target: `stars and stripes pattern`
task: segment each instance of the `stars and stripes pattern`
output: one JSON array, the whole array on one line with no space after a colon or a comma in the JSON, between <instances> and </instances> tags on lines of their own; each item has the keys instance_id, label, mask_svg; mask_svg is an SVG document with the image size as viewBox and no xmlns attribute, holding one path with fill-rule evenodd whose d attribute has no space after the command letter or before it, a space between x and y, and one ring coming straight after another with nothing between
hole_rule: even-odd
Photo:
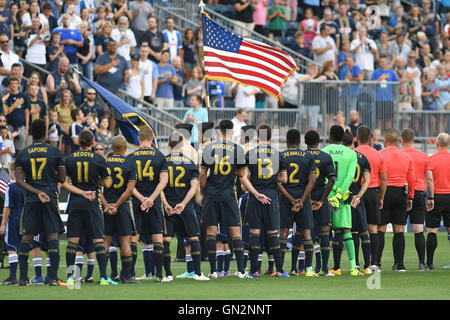
<instances>
[{"instance_id":1,"label":"stars and stripes pattern","mask_svg":"<svg viewBox=\"0 0 450 320\"><path fill-rule=\"evenodd\" d=\"M6 170L2 168L0 168L0 193L4 195L5 195L7 186L11 183L14 181L10 178L10 176Z\"/></svg>"},{"instance_id":2,"label":"stars and stripes pattern","mask_svg":"<svg viewBox=\"0 0 450 320\"><path fill-rule=\"evenodd\" d=\"M277 98L280 94L282 88L286 80L292 72L298 69L293 58L286 53L280 50L258 41L238 35L214 22L204 13L202 13L203 38L204 50L205 74L207 79L216 80L227 80L257 87L269 94Z\"/></svg>"}]
</instances>

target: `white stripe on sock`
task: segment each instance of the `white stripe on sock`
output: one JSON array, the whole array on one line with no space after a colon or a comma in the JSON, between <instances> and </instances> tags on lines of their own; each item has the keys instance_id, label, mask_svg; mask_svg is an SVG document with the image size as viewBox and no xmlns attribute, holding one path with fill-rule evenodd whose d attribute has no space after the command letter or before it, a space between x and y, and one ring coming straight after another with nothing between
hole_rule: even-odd
<instances>
[{"instance_id":1,"label":"white stripe on sock","mask_svg":"<svg viewBox=\"0 0 450 320\"><path fill-rule=\"evenodd\" d=\"M8 256L9 264L14 263L18 263L18 255L16 254L12 254Z\"/></svg>"}]
</instances>

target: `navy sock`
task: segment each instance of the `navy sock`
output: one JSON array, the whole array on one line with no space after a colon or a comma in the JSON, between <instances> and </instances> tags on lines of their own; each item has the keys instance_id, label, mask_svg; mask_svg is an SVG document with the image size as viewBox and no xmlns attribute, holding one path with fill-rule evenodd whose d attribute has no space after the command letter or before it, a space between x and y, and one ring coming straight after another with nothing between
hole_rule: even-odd
<instances>
[{"instance_id":1,"label":"navy sock","mask_svg":"<svg viewBox=\"0 0 450 320\"><path fill-rule=\"evenodd\" d=\"M394 233L392 241L392 245L394 260L394 264L399 264L398 259L399 261L399 240L398 233Z\"/></svg>"},{"instance_id":2,"label":"navy sock","mask_svg":"<svg viewBox=\"0 0 450 320\"><path fill-rule=\"evenodd\" d=\"M189 270L189 263L188 266L188 272L190 272L194 271L196 275L201 275L201 252L200 241L198 240L191 240L190 242L191 248L192 266L193 266L191 270Z\"/></svg>"},{"instance_id":3,"label":"navy sock","mask_svg":"<svg viewBox=\"0 0 450 320\"><path fill-rule=\"evenodd\" d=\"M298 255L298 271L305 271L305 253L304 251L300 251Z\"/></svg>"},{"instance_id":4,"label":"navy sock","mask_svg":"<svg viewBox=\"0 0 450 320\"><path fill-rule=\"evenodd\" d=\"M234 254L235 254L238 272L243 273L241 274L245 273L244 264L244 259L243 242L241 238L242 237L234 237L236 238L232 238L232 245Z\"/></svg>"},{"instance_id":5,"label":"navy sock","mask_svg":"<svg viewBox=\"0 0 450 320\"><path fill-rule=\"evenodd\" d=\"M258 258L257 269L260 273L261 272L263 257L262 248L258 254Z\"/></svg>"},{"instance_id":6,"label":"navy sock","mask_svg":"<svg viewBox=\"0 0 450 320\"><path fill-rule=\"evenodd\" d=\"M276 234L269 234L267 235L269 244L269 249L272 253L274 257L275 265L278 273L279 272L284 272L283 270L281 258L281 252L279 239L278 234L274 233Z\"/></svg>"},{"instance_id":7,"label":"navy sock","mask_svg":"<svg viewBox=\"0 0 450 320\"><path fill-rule=\"evenodd\" d=\"M419 263L420 264L424 264L425 262L425 238L423 232L418 232L420 233L415 233L415 247L418 255Z\"/></svg>"},{"instance_id":8,"label":"navy sock","mask_svg":"<svg viewBox=\"0 0 450 320\"><path fill-rule=\"evenodd\" d=\"M287 249L287 239L281 239L280 237L280 244L282 259L282 265L284 265L285 253L286 255Z\"/></svg>"},{"instance_id":9,"label":"navy sock","mask_svg":"<svg viewBox=\"0 0 450 320\"><path fill-rule=\"evenodd\" d=\"M38 277L42 277L42 258L40 257L36 257L38 258L33 258L33 263L35 271L35 276Z\"/></svg>"},{"instance_id":10,"label":"navy sock","mask_svg":"<svg viewBox=\"0 0 450 320\"><path fill-rule=\"evenodd\" d=\"M361 239L361 246L363 254L364 260L364 269L368 268L370 264L370 249L371 251L369 236L369 235L367 231L359 234L359 235Z\"/></svg>"},{"instance_id":11,"label":"navy sock","mask_svg":"<svg viewBox=\"0 0 450 320\"><path fill-rule=\"evenodd\" d=\"M247 267L247 265L249 257L249 250L244 250L244 269L248 268Z\"/></svg>"},{"instance_id":12,"label":"navy sock","mask_svg":"<svg viewBox=\"0 0 450 320\"><path fill-rule=\"evenodd\" d=\"M335 233L335 235L333 243L333 252L334 268L332 269L336 270L340 269L340 265L341 257L343 249L343 235L340 233Z\"/></svg>"},{"instance_id":13,"label":"navy sock","mask_svg":"<svg viewBox=\"0 0 450 320\"><path fill-rule=\"evenodd\" d=\"M118 273L118 267L117 269L118 261L117 248L115 247L110 247L109 250L109 257L111 269L111 278L113 278L117 277Z\"/></svg>"},{"instance_id":14,"label":"navy sock","mask_svg":"<svg viewBox=\"0 0 450 320\"><path fill-rule=\"evenodd\" d=\"M75 276L78 278L79 277L81 277L82 273L83 266L84 262L84 257L82 256L76 256L75 261L75 266L77 267Z\"/></svg>"},{"instance_id":15,"label":"navy sock","mask_svg":"<svg viewBox=\"0 0 450 320\"><path fill-rule=\"evenodd\" d=\"M378 233L373 233L375 234L370 234L370 250L371 260L370 264L373 265L375 265L377 261L376 262L378 250L378 242L379 244L378 237Z\"/></svg>"},{"instance_id":16,"label":"navy sock","mask_svg":"<svg viewBox=\"0 0 450 320\"><path fill-rule=\"evenodd\" d=\"M329 232L321 232L320 235L320 246L322 262L322 270L326 275L328 272L328 264L330 252L330 249Z\"/></svg>"},{"instance_id":17,"label":"navy sock","mask_svg":"<svg viewBox=\"0 0 450 320\"><path fill-rule=\"evenodd\" d=\"M68 269L68 271L71 266L74 266L75 262L76 252L77 244L74 243L69 241L67 244L66 253L66 265ZM50 271L48 274L48 275L51 279L52 276L51 271L52 270L51 265L51 261L50 264ZM73 272L68 272L67 276L69 277L72 276Z\"/></svg>"},{"instance_id":18,"label":"navy sock","mask_svg":"<svg viewBox=\"0 0 450 320\"><path fill-rule=\"evenodd\" d=\"M229 272L230 265L231 259L231 252L230 250L226 250L224 255L224 270L225 272Z\"/></svg>"},{"instance_id":19,"label":"navy sock","mask_svg":"<svg viewBox=\"0 0 450 320\"><path fill-rule=\"evenodd\" d=\"M149 261L153 260L153 255L152 253L153 249L149 246L144 246L142 247L143 261L144 259L145 276L148 276L151 272L152 274L150 266L151 262Z\"/></svg>"},{"instance_id":20,"label":"navy sock","mask_svg":"<svg viewBox=\"0 0 450 320\"><path fill-rule=\"evenodd\" d=\"M132 261L131 265L131 269L130 271L131 277L134 277L136 275L135 271L135 267L137 259L137 244L136 242L132 242L130 243L131 253Z\"/></svg>"},{"instance_id":21,"label":"navy sock","mask_svg":"<svg viewBox=\"0 0 450 320\"><path fill-rule=\"evenodd\" d=\"M359 266L359 255L360 239L359 235L356 233L352 233L352 238L354 243L355 253L355 261L357 266Z\"/></svg>"},{"instance_id":22,"label":"navy sock","mask_svg":"<svg viewBox=\"0 0 450 320\"><path fill-rule=\"evenodd\" d=\"M274 258L272 254L270 253L268 253L268 270L273 272L274 268Z\"/></svg>"},{"instance_id":23,"label":"navy sock","mask_svg":"<svg viewBox=\"0 0 450 320\"><path fill-rule=\"evenodd\" d=\"M131 267L132 261L132 257L130 256L121 256L121 261L122 267L121 274L123 277L127 279L131 277L130 274Z\"/></svg>"},{"instance_id":24,"label":"navy sock","mask_svg":"<svg viewBox=\"0 0 450 320\"><path fill-rule=\"evenodd\" d=\"M194 271L193 259L191 255L192 254L186 254L185 258L186 262L186 269L188 273L190 273Z\"/></svg>"},{"instance_id":25,"label":"navy sock","mask_svg":"<svg viewBox=\"0 0 450 320\"><path fill-rule=\"evenodd\" d=\"M216 250L217 267L217 271L219 272L223 272L224 264L224 251L222 250L218 250L217 252Z\"/></svg>"},{"instance_id":26,"label":"navy sock","mask_svg":"<svg viewBox=\"0 0 450 320\"><path fill-rule=\"evenodd\" d=\"M251 233L250 236L250 249L249 253L250 263L250 269L251 273L253 273L259 270L258 267L258 255L260 251L260 235Z\"/></svg>"},{"instance_id":27,"label":"navy sock","mask_svg":"<svg viewBox=\"0 0 450 320\"><path fill-rule=\"evenodd\" d=\"M104 243L102 240L101 242L97 242L94 244L96 253L96 257L99 268L101 278L107 279L107 271L106 273L107 267L107 256L105 248Z\"/></svg>"},{"instance_id":28,"label":"navy sock","mask_svg":"<svg viewBox=\"0 0 450 320\"><path fill-rule=\"evenodd\" d=\"M377 257L376 261L378 266L381 266L382 256L384 248L385 242L385 233L381 231L378 231L378 244Z\"/></svg>"},{"instance_id":29,"label":"navy sock","mask_svg":"<svg viewBox=\"0 0 450 320\"><path fill-rule=\"evenodd\" d=\"M400 266L404 266L404 262L405 246L405 241L404 234L405 233L402 232L398 233L398 262Z\"/></svg>"},{"instance_id":30,"label":"navy sock","mask_svg":"<svg viewBox=\"0 0 450 320\"><path fill-rule=\"evenodd\" d=\"M8 256L9 262L9 266L10 272L9 272L11 280L16 280L17 268L19 262L18 255L16 254L11 254Z\"/></svg>"},{"instance_id":31,"label":"navy sock","mask_svg":"<svg viewBox=\"0 0 450 320\"><path fill-rule=\"evenodd\" d=\"M303 238L300 233L296 233L293 238L292 249L291 272L292 271L297 271L296 265L297 263L298 258L302 243L303 243ZM301 269L302 270L304 269L304 265Z\"/></svg>"},{"instance_id":32,"label":"navy sock","mask_svg":"<svg viewBox=\"0 0 450 320\"><path fill-rule=\"evenodd\" d=\"M321 258L321 254L320 245L316 244L314 244L314 252L316 264L315 268L315 272L318 273L320 272L322 265Z\"/></svg>"},{"instance_id":33,"label":"navy sock","mask_svg":"<svg viewBox=\"0 0 450 320\"><path fill-rule=\"evenodd\" d=\"M50 258L47 257L46 260L46 264L47 276L48 278L51 272L50 268L51 266L50 262Z\"/></svg>"},{"instance_id":34,"label":"navy sock","mask_svg":"<svg viewBox=\"0 0 450 320\"><path fill-rule=\"evenodd\" d=\"M305 268L308 269L312 267L313 254L314 254L313 242L312 239L305 239L303 242L304 246L305 256Z\"/></svg>"},{"instance_id":35,"label":"navy sock","mask_svg":"<svg viewBox=\"0 0 450 320\"><path fill-rule=\"evenodd\" d=\"M426 244L427 258L427 263L428 265L432 265L433 263L434 253L437 246L437 237L436 233L428 233L427 238ZM20 261L20 255L19 257L19 263Z\"/></svg>"},{"instance_id":36,"label":"navy sock","mask_svg":"<svg viewBox=\"0 0 450 320\"><path fill-rule=\"evenodd\" d=\"M208 258L210 266L211 274L215 272L217 272L216 261L216 236L212 235L207 235L206 240L208 252Z\"/></svg>"},{"instance_id":37,"label":"navy sock","mask_svg":"<svg viewBox=\"0 0 450 320\"><path fill-rule=\"evenodd\" d=\"M48 252L47 250L50 260L50 267L52 280L58 280L58 271L60 258L59 251L59 240L55 239L48 241Z\"/></svg>"},{"instance_id":38,"label":"navy sock","mask_svg":"<svg viewBox=\"0 0 450 320\"><path fill-rule=\"evenodd\" d=\"M93 276L93 273L95 265L95 259L87 259L87 271L86 278L89 278Z\"/></svg>"},{"instance_id":39,"label":"navy sock","mask_svg":"<svg viewBox=\"0 0 450 320\"><path fill-rule=\"evenodd\" d=\"M163 278L162 274L163 262L164 257L163 256L164 248L163 243L159 242L154 242L153 245L153 255L155 263L156 271L156 276L161 279Z\"/></svg>"},{"instance_id":40,"label":"navy sock","mask_svg":"<svg viewBox=\"0 0 450 320\"><path fill-rule=\"evenodd\" d=\"M164 263L163 261L166 277L172 275L170 263L171 263L170 244L170 242L163 241L164 251Z\"/></svg>"}]
</instances>

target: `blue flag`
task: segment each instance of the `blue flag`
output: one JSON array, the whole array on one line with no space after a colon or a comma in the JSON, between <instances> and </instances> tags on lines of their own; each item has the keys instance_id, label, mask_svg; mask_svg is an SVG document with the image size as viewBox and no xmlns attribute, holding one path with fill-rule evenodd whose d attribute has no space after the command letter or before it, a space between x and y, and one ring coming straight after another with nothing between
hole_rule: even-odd
<instances>
[{"instance_id":1,"label":"blue flag","mask_svg":"<svg viewBox=\"0 0 450 320\"><path fill-rule=\"evenodd\" d=\"M106 89L85 77L79 72L79 76L93 88L95 89L108 105L115 120L122 134L128 143L136 147L139 147L138 134L139 128L143 126L147 126L151 128L154 137L152 142L155 147L158 148L158 141L155 130L146 119L130 105Z\"/></svg>"}]
</instances>

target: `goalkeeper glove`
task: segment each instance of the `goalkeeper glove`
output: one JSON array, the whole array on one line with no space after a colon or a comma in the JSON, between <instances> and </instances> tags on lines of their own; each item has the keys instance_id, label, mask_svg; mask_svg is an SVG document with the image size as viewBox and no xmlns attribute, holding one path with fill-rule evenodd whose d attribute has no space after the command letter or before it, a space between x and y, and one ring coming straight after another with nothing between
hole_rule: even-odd
<instances>
[{"instance_id":1,"label":"goalkeeper glove","mask_svg":"<svg viewBox=\"0 0 450 320\"><path fill-rule=\"evenodd\" d=\"M353 194L349 191L346 191L343 195L342 199L345 205L346 204L350 204L353 198Z\"/></svg>"},{"instance_id":2,"label":"goalkeeper glove","mask_svg":"<svg viewBox=\"0 0 450 320\"><path fill-rule=\"evenodd\" d=\"M341 193L336 193L336 195L330 198L329 201L329 202L332 207L337 208L339 207L339 203L343 196Z\"/></svg>"}]
</instances>

